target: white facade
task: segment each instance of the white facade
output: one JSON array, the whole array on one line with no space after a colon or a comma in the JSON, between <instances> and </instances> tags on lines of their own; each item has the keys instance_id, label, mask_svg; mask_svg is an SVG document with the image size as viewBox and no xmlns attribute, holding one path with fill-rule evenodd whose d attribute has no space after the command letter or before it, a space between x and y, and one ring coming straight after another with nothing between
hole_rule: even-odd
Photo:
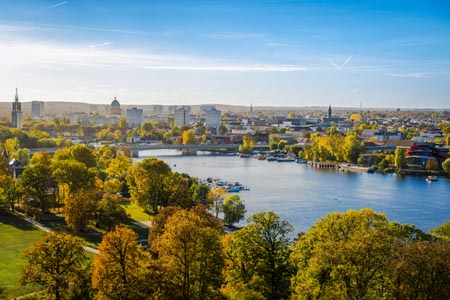
<instances>
[{"instance_id":1,"label":"white facade","mask_svg":"<svg viewBox=\"0 0 450 300\"><path fill-rule=\"evenodd\" d=\"M177 107L174 113L174 122L176 126L181 126L188 125L190 122L190 107L187 106Z\"/></svg>"},{"instance_id":2,"label":"white facade","mask_svg":"<svg viewBox=\"0 0 450 300\"><path fill-rule=\"evenodd\" d=\"M212 108L210 109L205 111L205 126L207 130L211 130L212 129L216 131L217 134L219 128L221 125L221 111L216 109L217 108Z\"/></svg>"},{"instance_id":3,"label":"white facade","mask_svg":"<svg viewBox=\"0 0 450 300\"><path fill-rule=\"evenodd\" d=\"M32 118L35 119L42 119L44 115L44 102L42 101L32 101L31 105L32 107Z\"/></svg>"},{"instance_id":4,"label":"white facade","mask_svg":"<svg viewBox=\"0 0 450 300\"><path fill-rule=\"evenodd\" d=\"M135 127L139 127L142 125L143 113L143 109L139 109L135 107L134 107L126 110L126 121L128 125L129 126L134 128Z\"/></svg>"}]
</instances>

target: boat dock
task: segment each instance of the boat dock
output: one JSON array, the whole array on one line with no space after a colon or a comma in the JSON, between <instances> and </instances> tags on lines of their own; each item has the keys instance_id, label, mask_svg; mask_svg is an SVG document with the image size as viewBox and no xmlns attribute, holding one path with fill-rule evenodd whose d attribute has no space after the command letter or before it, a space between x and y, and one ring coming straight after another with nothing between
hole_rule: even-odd
<instances>
[{"instance_id":1,"label":"boat dock","mask_svg":"<svg viewBox=\"0 0 450 300\"><path fill-rule=\"evenodd\" d=\"M328 162L322 162L312 161L308 161L307 164L315 168L321 168L319 169L326 168L338 168L338 165L334 163Z\"/></svg>"}]
</instances>

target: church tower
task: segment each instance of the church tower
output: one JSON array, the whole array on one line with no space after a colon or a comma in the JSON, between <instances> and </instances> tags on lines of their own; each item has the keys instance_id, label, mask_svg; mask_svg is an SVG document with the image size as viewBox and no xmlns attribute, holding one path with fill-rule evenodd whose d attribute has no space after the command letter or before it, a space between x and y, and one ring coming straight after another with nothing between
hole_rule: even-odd
<instances>
[{"instance_id":1,"label":"church tower","mask_svg":"<svg viewBox=\"0 0 450 300\"><path fill-rule=\"evenodd\" d=\"M332 116L332 112L331 105L329 105L328 112L328 118L331 118Z\"/></svg>"},{"instance_id":2,"label":"church tower","mask_svg":"<svg viewBox=\"0 0 450 300\"><path fill-rule=\"evenodd\" d=\"M12 121L12 126L15 128L22 128L22 117L21 104L19 101L18 93L18 89L16 87L15 101L12 105L12 110L11 115Z\"/></svg>"}]
</instances>

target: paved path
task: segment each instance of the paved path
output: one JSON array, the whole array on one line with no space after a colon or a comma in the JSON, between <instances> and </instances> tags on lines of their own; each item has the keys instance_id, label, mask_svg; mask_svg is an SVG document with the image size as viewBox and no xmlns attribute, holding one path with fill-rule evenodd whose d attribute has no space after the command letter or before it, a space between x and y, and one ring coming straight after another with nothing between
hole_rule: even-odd
<instances>
[{"instance_id":1,"label":"paved path","mask_svg":"<svg viewBox=\"0 0 450 300\"><path fill-rule=\"evenodd\" d=\"M22 213L18 212L15 213L19 215L23 218L23 219L31 224L36 227L46 232L52 232L52 230L50 228L46 227L40 223L34 220ZM90 252L97 254L99 253L98 249L88 246L84 246L83 248L87 251Z\"/></svg>"}]
</instances>

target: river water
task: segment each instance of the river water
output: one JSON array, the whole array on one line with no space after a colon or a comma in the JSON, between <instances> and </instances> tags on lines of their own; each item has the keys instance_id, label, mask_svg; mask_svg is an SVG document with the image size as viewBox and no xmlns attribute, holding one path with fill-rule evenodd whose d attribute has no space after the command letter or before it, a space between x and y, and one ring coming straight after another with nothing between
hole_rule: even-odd
<instances>
[{"instance_id":1,"label":"river water","mask_svg":"<svg viewBox=\"0 0 450 300\"><path fill-rule=\"evenodd\" d=\"M249 187L250 191L240 191L239 196L245 200L247 211L246 217L258 211L273 211L292 224L295 228L295 235L299 232L306 231L320 218L331 211L343 212L349 209L371 208L386 215L390 221L412 224L426 232L450 219L450 180L441 176L437 182L427 183L423 177L405 176L390 174L345 173L332 170L316 169L305 164L297 164L293 162L272 162L262 161L251 158L241 158L234 156L162 156L162 153L146 151L140 153L141 157L153 155L165 161L174 171L187 174L202 179L209 177L220 178L227 181L238 182Z\"/></svg>"}]
</instances>

